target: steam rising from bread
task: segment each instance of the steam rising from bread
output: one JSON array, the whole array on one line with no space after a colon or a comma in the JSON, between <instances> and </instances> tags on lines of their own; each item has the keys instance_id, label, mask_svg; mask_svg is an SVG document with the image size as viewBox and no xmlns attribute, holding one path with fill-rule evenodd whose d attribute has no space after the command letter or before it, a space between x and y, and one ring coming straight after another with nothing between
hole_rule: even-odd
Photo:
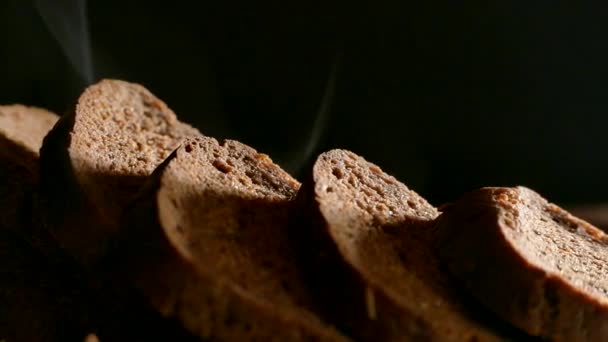
<instances>
[{"instance_id":1,"label":"steam rising from bread","mask_svg":"<svg viewBox=\"0 0 608 342\"><path fill-rule=\"evenodd\" d=\"M80 76L84 84L88 85L92 83L94 78L94 73L87 17L86 12L87 4L87 0L34 0L35 7L52 35L58 42L64 54Z\"/></svg>"},{"instance_id":2,"label":"steam rising from bread","mask_svg":"<svg viewBox=\"0 0 608 342\"><path fill-rule=\"evenodd\" d=\"M294 154L296 157L288 161L287 165L285 165L285 169L290 173L295 174L306 167L306 163L309 162L320 142L328 123L331 112L331 108L334 100L337 80L342 60L342 51L338 50L336 54L331 68L328 77L318 111L309 136L304 145Z\"/></svg>"}]
</instances>

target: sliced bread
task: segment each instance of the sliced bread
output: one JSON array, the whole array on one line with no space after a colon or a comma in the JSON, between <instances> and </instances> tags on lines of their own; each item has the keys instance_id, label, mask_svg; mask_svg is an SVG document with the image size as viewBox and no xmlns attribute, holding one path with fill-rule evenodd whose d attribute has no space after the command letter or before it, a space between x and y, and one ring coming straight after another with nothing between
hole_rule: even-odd
<instances>
[{"instance_id":1,"label":"sliced bread","mask_svg":"<svg viewBox=\"0 0 608 342\"><path fill-rule=\"evenodd\" d=\"M15 341L56 341L80 339L84 338L90 323L90 317L84 313L83 289L78 283L76 274L67 274L56 268L51 260L33 247L30 243L33 239L32 202L38 178L38 153L44 137L58 119L56 115L45 110L19 105L0 106L0 308L0 340Z\"/></svg>"},{"instance_id":2,"label":"sliced bread","mask_svg":"<svg viewBox=\"0 0 608 342\"><path fill-rule=\"evenodd\" d=\"M19 104L12 105L0 106L0 135L9 140L21 146L26 150L37 156L42 145L43 139L59 119L58 115L41 108L24 106Z\"/></svg>"},{"instance_id":3,"label":"sliced bread","mask_svg":"<svg viewBox=\"0 0 608 342\"><path fill-rule=\"evenodd\" d=\"M13 341L82 341L90 333L95 332L104 340L127 340L132 341L149 340L153 337L166 340L172 337L189 337L173 323L162 320L143 305L139 305L133 295L126 290L116 290L108 285L108 278L103 281L98 273L87 272L63 251L49 234L44 220L40 215L40 209L46 205L38 196L39 163L38 154L44 137L58 119L56 115L41 109L17 105L0 107L0 307L0 340Z\"/></svg>"},{"instance_id":4,"label":"sliced bread","mask_svg":"<svg viewBox=\"0 0 608 342\"><path fill-rule=\"evenodd\" d=\"M18 105L0 106L0 183L0 207L2 211L0 218L0 225L6 228L22 229L24 219L30 218L24 212L31 203L31 197L34 187L38 180L38 155L44 137L57 121L58 116L43 109Z\"/></svg>"},{"instance_id":5,"label":"sliced bread","mask_svg":"<svg viewBox=\"0 0 608 342\"><path fill-rule=\"evenodd\" d=\"M438 243L441 258L455 277L481 302L508 321L533 335L557 341L608 341L608 278L606 270L608 263L608 236L598 229L549 202L532 190L522 187L510 188L485 188L469 193L448 208L438 221L439 236Z\"/></svg>"},{"instance_id":6,"label":"sliced bread","mask_svg":"<svg viewBox=\"0 0 608 342\"><path fill-rule=\"evenodd\" d=\"M41 152L42 188L48 202L48 220L52 235L75 257L85 264L93 263L102 256L107 240L118 228L118 221L124 207L139 190L146 177L173 151L184 137L201 134L195 129L178 121L175 114L160 100L142 86L118 80L104 80L87 88L80 97L73 112L64 116L45 139Z\"/></svg>"},{"instance_id":7,"label":"sliced bread","mask_svg":"<svg viewBox=\"0 0 608 342\"><path fill-rule=\"evenodd\" d=\"M337 149L321 154L314 165L310 181L304 184L298 202L303 208L302 223L292 236L301 243L303 256L308 262L303 264L331 320L357 339L368 341L492 341L500 339L494 332L477 322L464 306L458 293L453 290L440 270L432 248L434 235L433 224L439 212L423 198L375 165L349 151Z\"/></svg>"},{"instance_id":8,"label":"sliced bread","mask_svg":"<svg viewBox=\"0 0 608 342\"><path fill-rule=\"evenodd\" d=\"M144 191L126 215L120 241L114 246L112 256L107 262L109 268L121 267L123 275L165 316L178 318L188 330L203 338L216 341L346 341L344 337L321 321L314 313L315 308L297 267L287 236L287 228L289 213L300 184L272 162L269 157L235 141L227 140L220 143L212 138L200 137L186 140L153 175Z\"/></svg>"}]
</instances>

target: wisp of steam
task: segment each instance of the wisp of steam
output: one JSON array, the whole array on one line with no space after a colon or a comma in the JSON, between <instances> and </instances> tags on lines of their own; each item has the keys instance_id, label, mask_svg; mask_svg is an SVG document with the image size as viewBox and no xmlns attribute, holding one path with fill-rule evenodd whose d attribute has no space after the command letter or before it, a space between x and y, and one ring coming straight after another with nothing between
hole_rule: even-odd
<instances>
[{"instance_id":1,"label":"wisp of steam","mask_svg":"<svg viewBox=\"0 0 608 342\"><path fill-rule=\"evenodd\" d=\"M311 157L320 142L329 119L332 105L335 94L337 80L343 56L341 50L337 50L325 87L325 88L316 117L311 130L310 135L305 144L299 151L295 151L295 157L284 166L286 170L293 174L299 172L304 167Z\"/></svg>"},{"instance_id":2,"label":"wisp of steam","mask_svg":"<svg viewBox=\"0 0 608 342\"><path fill-rule=\"evenodd\" d=\"M87 4L86 0L34 0L35 6L45 24L53 36L58 42L62 50L70 62L82 79L83 83L87 85L93 82L94 74L90 41L86 9Z\"/></svg>"}]
</instances>

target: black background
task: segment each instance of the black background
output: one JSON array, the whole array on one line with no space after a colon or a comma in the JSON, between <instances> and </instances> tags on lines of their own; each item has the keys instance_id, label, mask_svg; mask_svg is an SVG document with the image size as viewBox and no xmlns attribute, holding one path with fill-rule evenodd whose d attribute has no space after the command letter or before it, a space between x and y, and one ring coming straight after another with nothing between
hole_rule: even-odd
<instances>
[{"instance_id":1,"label":"black background","mask_svg":"<svg viewBox=\"0 0 608 342\"><path fill-rule=\"evenodd\" d=\"M608 107L608 11L582 2L546 1L495 4L451 1L374 1L366 3L327 1L217 1L211 2L89 1L87 10L94 67L93 79L82 78L48 28L32 1L2 0L0 6L0 102L39 105L61 113L68 111L85 85L96 79L111 77L141 83L170 105L183 120L192 123L209 136L239 139L266 153L298 176L316 153L335 147L348 148L376 163L436 204L457 198L464 192L485 185L528 185L560 204L608 201L608 163L606 130ZM321 137L310 156L306 151L332 69L336 74L335 91L325 122L317 127ZM58 8L78 5L79 1L56 1Z\"/></svg>"}]
</instances>

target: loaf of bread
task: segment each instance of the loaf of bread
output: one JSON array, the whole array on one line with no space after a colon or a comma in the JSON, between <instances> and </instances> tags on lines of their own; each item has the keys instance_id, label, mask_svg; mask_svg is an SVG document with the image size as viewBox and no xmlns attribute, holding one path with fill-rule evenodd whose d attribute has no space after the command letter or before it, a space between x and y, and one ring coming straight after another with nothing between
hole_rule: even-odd
<instances>
[{"instance_id":1,"label":"loaf of bread","mask_svg":"<svg viewBox=\"0 0 608 342\"><path fill-rule=\"evenodd\" d=\"M312 170L311 178L304 186L299 202L303 206L302 222L307 222L294 233L309 261L306 267L330 318L346 331L361 341L499 341L499 336L475 320L463 305L461 296L448 285L446 277L442 274L432 249L434 219L440 213L424 199L375 165L349 151L333 150L319 156Z\"/></svg>"},{"instance_id":2,"label":"loaf of bread","mask_svg":"<svg viewBox=\"0 0 608 342\"><path fill-rule=\"evenodd\" d=\"M471 192L446 209L438 223L438 250L441 258L451 272L472 295L504 319L532 335L556 341L608 341L608 280L606 269L608 262L608 236L598 229L550 203L532 190L522 187L512 188L485 188Z\"/></svg>"},{"instance_id":3,"label":"loaf of bread","mask_svg":"<svg viewBox=\"0 0 608 342\"><path fill-rule=\"evenodd\" d=\"M155 308L167 317L177 317L188 330L207 341L347 341L339 333L322 322L315 314L315 307L295 261L287 234L289 214L300 184L272 162L270 158L241 143L229 140L219 142L212 138L200 137L187 139L152 176L143 192L128 211L122 229L123 236L114 246L112 256L108 261L109 267L120 266L123 275L148 298Z\"/></svg>"},{"instance_id":4,"label":"loaf of bread","mask_svg":"<svg viewBox=\"0 0 608 342\"><path fill-rule=\"evenodd\" d=\"M64 116L45 139L41 152L42 188L49 204L47 219L52 234L70 254L85 264L93 264L103 256L106 245L118 228L118 223L123 209L132 199L148 176L178 145L183 137L201 134L196 129L178 121L175 114L160 100L142 86L118 80L103 80L85 90L78 100L74 111Z\"/></svg>"},{"instance_id":5,"label":"loaf of bread","mask_svg":"<svg viewBox=\"0 0 608 342\"><path fill-rule=\"evenodd\" d=\"M104 80L85 89L72 111L61 118L40 108L0 105L0 341L120 340L295 341L475 341L523 340L532 336L561 341L608 341L608 287L604 270L608 261L608 236L525 188L483 188L440 210L375 165L347 150L331 150L319 156L303 185L255 149L230 139L220 142L179 121L166 104L140 85L117 80Z\"/></svg>"}]
</instances>

